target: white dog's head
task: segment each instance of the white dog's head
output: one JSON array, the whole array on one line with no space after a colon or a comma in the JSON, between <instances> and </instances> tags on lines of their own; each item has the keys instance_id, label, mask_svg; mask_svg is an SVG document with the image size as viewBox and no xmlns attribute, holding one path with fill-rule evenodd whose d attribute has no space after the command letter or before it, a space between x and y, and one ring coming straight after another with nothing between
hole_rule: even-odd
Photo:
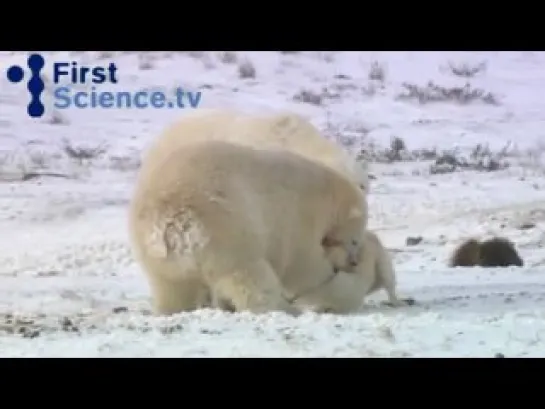
<instances>
[{"instance_id":1,"label":"white dog's head","mask_svg":"<svg viewBox=\"0 0 545 409\"><path fill-rule=\"evenodd\" d=\"M368 167L366 162L362 160L357 160L355 159L349 162L351 167L350 172L354 175L355 181L361 190L365 195L369 194L370 184L369 176Z\"/></svg>"},{"instance_id":2,"label":"white dog's head","mask_svg":"<svg viewBox=\"0 0 545 409\"><path fill-rule=\"evenodd\" d=\"M360 262L363 235L366 225L366 215L362 208L353 207L349 213L348 218L342 226L322 239L322 246L326 256L331 262L333 266L336 270L349 271L353 270Z\"/></svg>"},{"instance_id":3,"label":"white dog's head","mask_svg":"<svg viewBox=\"0 0 545 409\"><path fill-rule=\"evenodd\" d=\"M331 263L333 265L334 269L346 272L353 272L360 262L361 244L354 240L348 248L339 245L335 246L324 246L324 250L326 257Z\"/></svg>"}]
</instances>

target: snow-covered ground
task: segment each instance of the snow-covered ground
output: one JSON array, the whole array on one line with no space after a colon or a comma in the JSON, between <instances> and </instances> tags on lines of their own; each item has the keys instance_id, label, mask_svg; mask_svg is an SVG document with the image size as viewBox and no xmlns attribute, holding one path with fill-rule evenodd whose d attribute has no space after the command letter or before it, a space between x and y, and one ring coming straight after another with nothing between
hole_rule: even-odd
<instances>
[{"instance_id":1,"label":"snow-covered ground","mask_svg":"<svg viewBox=\"0 0 545 409\"><path fill-rule=\"evenodd\" d=\"M545 356L545 72L545 52L448 53L444 52L282 53L158 53L149 58L133 53L47 53L54 59L92 62L117 61L123 89L188 87L203 92L202 107L237 107L247 111L290 110L303 114L327 134L354 150L363 145L375 153L388 148L392 137L402 138L408 150L458 148L457 157L467 157L477 144L488 145L492 152L505 151L502 160L511 163L507 169L488 172L470 168L448 173L430 172L430 161L412 161L405 152L401 161L371 163L370 224L394 255L401 295L415 297L417 305L394 309L383 306L384 293L371 297L362 312L349 316L307 314L295 319L278 313L260 316L206 310L165 318L150 317L147 284L133 260L127 243L126 209L141 152L163 127L183 112L172 110L113 110L49 111L42 120L30 120L24 111L28 100L25 87L6 82L5 67L25 62L26 54L2 52L0 56L0 313L0 356L126 356L149 357L168 356L413 357L496 356ZM468 236L486 237L498 233L513 240L526 263L524 268L447 268L448 257L455 245ZM423 88L431 81L447 90L469 84L484 91L483 97L462 105L454 101L456 90L442 93L449 100L422 102L397 97L415 85ZM66 145L73 148L105 146L104 153L88 160L75 159ZM69 178L44 177L20 181L32 171L61 173ZM487 66L467 79L452 72L478 66L485 61ZM240 78L240 65L253 64L256 78ZM318 103L296 101L302 90ZM408 236L424 238L418 245L406 246Z\"/></svg>"}]
</instances>

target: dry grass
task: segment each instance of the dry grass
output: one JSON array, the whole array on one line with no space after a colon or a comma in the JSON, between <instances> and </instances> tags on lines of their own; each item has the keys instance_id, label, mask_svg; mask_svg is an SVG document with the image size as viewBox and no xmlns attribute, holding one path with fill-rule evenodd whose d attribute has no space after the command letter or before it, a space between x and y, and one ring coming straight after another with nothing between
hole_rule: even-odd
<instances>
[{"instance_id":1,"label":"dry grass","mask_svg":"<svg viewBox=\"0 0 545 409\"><path fill-rule=\"evenodd\" d=\"M319 58L329 64L335 62L335 52L323 51L322 52L318 52L318 54Z\"/></svg>"},{"instance_id":2,"label":"dry grass","mask_svg":"<svg viewBox=\"0 0 545 409\"><path fill-rule=\"evenodd\" d=\"M541 148L537 147L530 150L520 151L512 143L508 143L499 150L493 150L486 144L477 144L472 150L454 148L450 149L443 149L436 147L425 149L411 149L403 138L393 135L388 146L379 145L368 137L370 130L363 126L335 126L328 120L326 127L322 131L325 137L336 142L342 146L349 152L353 154L357 161L372 163L392 164L402 162L420 162L429 163L426 174L440 174L467 171L490 172L506 169L513 165L539 172L545 172L545 164L543 160L545 156L545 143Z\"/></svg>"},{"instance_id":3,"label":"dry grass","mask_svg":"<svg viewBox=\"0 0 545 409\"><path fill-rule=\"evenodd\" d=\"M103 143L96 146L82 146L84 145L77 146L73 145L72 142L67 139L63 139L63 143L62 148L67 157L77 162L81 165L85 162L96 159L103 156L107 150L107 146Z\"/></svg>"},{"instance_id":4,"label":"dry grass","mask_svg":"<svg viewBox=\"0 0 545 409\"><path fill-rule=\"evenodd\" d=\"M65 173L49 170L54 167L58 158L56 155L52 155L38 149L33 148L27 144L19 149L9 152L3 152L0 156L0 181L5 182L18 182L27 181L43 177L72 178L72 176Z\"/></svg>"},{"instance_id":5,"label":"dry grass","mask_svg":"<svg viewBox=\"0 0 545 409\"><path fill-rule=\"evenodd\" d=\"M299 92L293 96L293 100L299 102L305 103L318 106L322 105L323 100L323 96L322 95L306 89L304 89Z\"/></svg>"},{"instance_id":6,"label":"dry grass","mask_svg":"<svg viewBox=\"0 0 545 409\"><path fill-rule=\"evenodd\" d=\"M72 178L81 178L94 170L107 169L122 172L136 173L141 166L140 151L134 148L119 154L108 154L108 146L104 144L99 144L95 146L77 145L68 140L63 140L63 144L55 150L50 147L46 150L42 149L42 145L37 146L33 143L27 143L14 150L7 152L0 152L0 182L21 182L43 177Z\"/></svg>"},{"instance_id":7,"label":"dry grass","mask_svg":"<svg viewBox=\"0 0 545 409\"><path fill-rule=\"evenodd\" d=\"M111 59L115 57L117 53L113 51L98 51L96 57L99 60L104 60Z\"/></svg>"},{"instance_id":8,"label":"dry grass","mask_svg":"<svg viewBox=\"0 0 545 409\"><path fill-rule=\"evenodd\" d=\"M220 52L218 53L218 57L221 62L225 64L234 64L238 62L238 57L236 52L230 51L223 51L225 52Z\"/></svg>"},{"instance_id":9,"label":"dry grass","mask_svg":"<svg viewBox=\"0 0 545 409\"><path fill-rule=\"evenodd\" d=\"M464 105L476 102L479 102L491 105L500 105L498 97L492 93L479 88L474 88L468 83L460 87L454 86L450 87L446 87L435 84L433 81L429 81L425 86L407 83L402 84L404 92L399 93L396 99L404 101L415 100L422 104L442 102L452 102Z\"/></svg>"},{"instance_id":10,"label":"dry grass","mask_svg":"<svg viewBox=\"0 0 545 409\"><path fill-rule=\"evenodd\" d=\"M255 79L257 74L256 71L255 66L248 60L246 60L241 62L238 66L238 72L239 78L244 79Z\"/></svg>"},{"instance_id":11,"label":"dry grass","mask_svg":"<svg viewBox=\"0 0 545 409\"><path fill-rule=\"evenodd\" d=\"M141 165L140 151L134 149L129 152L125 154L111 155L108 156L106 166L110 169L119 171L124 172L137 172Z\"/></svg>"},{"instance_id":12,"label":"dry grass","mask_svg":"<svg viewBox=\"0 0 545 409\"><path fill-rule=\"evenodd\" d=\"M448 62L448 69L450 73L456 76L466 78L472 78L481 73L485 72L487 68L487 63L484 61L476 64L464 63L458 63Z\"/></svg>"},{"instance_id":13,"label":"dry grass","mask_svg":"<svg viewBox=\"0 0 545 409\"><path fill-rule=\"evenodd\" d=\"M59 112L55 110L56 111L53 111L48 121L48 123L52 124L53 125L68 125L68 120Z\"/></svg>"},{"instance_id":14,"label":"dry grass","mask_svg":"<svg viewBox=\"0 0 545 409\"><path fill-rule=\"evenodd\" d=\"M378 61L374 61L371 65L368 75L369 80L373 81L377 81L382 83L385 81L386 77L386 70L384 65L379 63Z\"/></svg>"},{"instance_id":15,"label":"dry grass","mask_svg":"<svg viewBox=\"0 0 545 409\"><path fill-rule=\"evenodd\" d=\"M138 68L141 70L149 70L153 68L154 68L154 60L152 56L151 55L143 54L139 54L138 57Z\"/></svg>"},{"instance_id":16,"label":"dry grass","mask_svg":"<svg viewBox=\"0 0 545 409\"><path fill-rule=\"evenodd\" d=\"M361 151L359 157L372 162L383 163L426 161L432 162L429 166L429 174L436 174L450 173L463 170L469 170L487 172L505 169L510 166L507 158L509 155L509 144L498 152L494 152L485 145L477 145L467 156L458 149L441 149L435 148L410 150L403 139L398 137L392 137L389 148L381 148L371 144L365 149Z\"/></svg>"},{"instance_id":17,"label":"dry grass","mask_svg":"<svg viewBox=\"0 0 545 409\"><path fill-rule=\"evenodd\" d=\"M186 51L187 55L193 58L197 59L201 59L204 57L205 53L204 51Z\"/></svg>"}]
</instances>

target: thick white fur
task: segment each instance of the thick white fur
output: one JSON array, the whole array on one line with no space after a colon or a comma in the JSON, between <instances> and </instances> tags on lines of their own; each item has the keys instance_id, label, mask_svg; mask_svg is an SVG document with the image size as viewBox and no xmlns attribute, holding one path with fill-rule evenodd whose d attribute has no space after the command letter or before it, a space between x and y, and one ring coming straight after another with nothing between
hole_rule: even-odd
<instances>
[{"instance_id":1,"label":"thick white fur","mask_svg":"<svg viewBox=\"0 0 545 409\"><path fill-rule=\"evenodd\" d=\"M298 303L314 306L317 311L343 314L357 312L361 307L365 297L381 289L386 290L390 304L394 306L407 305L405 301L399 299L396 292L396 281L395 270L390 256L377 235L367 229L363 235L359 257L359 263L354 267L336 274L330 282L305 295L298 299ZM347 257L345 249L339 247L327 248L327 256L333 264Z\"/></svg>"},{"instance_id":2,"label":"thick white fur","mask_svg":"<svg viewBox=\"0 0 545 409\"><path fill-rule=\"evenodd\" d=\"M337 144L324 137L311 123L300 116L292 113L249 114L232 110L208 109L200 109L186 115L166 128L149 149L147 157L157 158L169 153L175 147L185 143L208 140L221 140L256 147L262 149L286 149L331 167L344 174L356 183L367 194L369 190L368 170L365 164L359 163Z\"/></svg>"},{"instance_id":3,"label":"thick white fur","mask_svg":"<svg viewBox=\"0 0 545 409\"><path fill-rule=\"evenodd\" d=\"M249 310L256 313L277 310L296 315L300 310L285 300L284 290L291 295L323 281L332 274L333 266L326 256L322 243L325 238L329 245L342 246L349 254L336 268L348 269L347 260L356 258L367 219L367 205L363 193L343 175L326 166L285 150L260 150L237 144L211 140L172 147L169 154L148 155L141 168L130 209L130 233L134 251L149 281L155 313L169 314L196 309L210 304L211 294L238 310Z\"/></svg>"}]
</instances>

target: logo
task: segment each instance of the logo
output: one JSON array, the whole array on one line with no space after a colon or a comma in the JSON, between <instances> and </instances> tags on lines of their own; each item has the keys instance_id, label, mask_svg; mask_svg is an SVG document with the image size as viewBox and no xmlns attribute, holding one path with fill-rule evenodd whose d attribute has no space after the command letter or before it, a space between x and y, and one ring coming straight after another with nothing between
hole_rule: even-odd
<instances>
[{"instance_id":1,"label":"logo","mask_svg":"<svg viewBox=\"0 0 545 409\"><path fill-rule=\"evenodd\" d=\"M53 61L51 77L54 85L53 94L53 106L58 109L130 109L163 108L172 109L197 108L201 102L201 92L187 91L180 87L174 88L172 95L161 91L145 91L111 90L103 91L97 88L101 85L108 84L118 87L118 68L116 63L112 62L101 65L86 66L74 61ZM30 72L26 87L30 95L30 100L27 106L27 113L32 118L41 118L47 109L41 99L45 88L45 84L40 75L45 68L46 62L43 56L39 54L31 54L27 60L27 66ZM9 81L13 83L19 83L25 80L25 69L18 65L9 66L6 74ZM91 85L90 91L82 91L70 85Z\"/></svg>"},{"instance_id":2,"label":"logo","mask_svg":"<svg viewBox=\"0 0 545 409\"><path fill-rule=\"evenodd\" d=\"M41 71L45 65L45 60L40 54L31 54L27 61L27 65L30 70L31 74L27 84L27 88L30 94L30 101L27 107L28 115L33 118L39 118L44 114L45 108L41 100L41 95L45 88L44 83L40 76ZM15 83L21 82L24 78L24 72L23 68L17 65L13 65L7 69L7 77L10 82Z\"/></svg>"}]
</instances>

